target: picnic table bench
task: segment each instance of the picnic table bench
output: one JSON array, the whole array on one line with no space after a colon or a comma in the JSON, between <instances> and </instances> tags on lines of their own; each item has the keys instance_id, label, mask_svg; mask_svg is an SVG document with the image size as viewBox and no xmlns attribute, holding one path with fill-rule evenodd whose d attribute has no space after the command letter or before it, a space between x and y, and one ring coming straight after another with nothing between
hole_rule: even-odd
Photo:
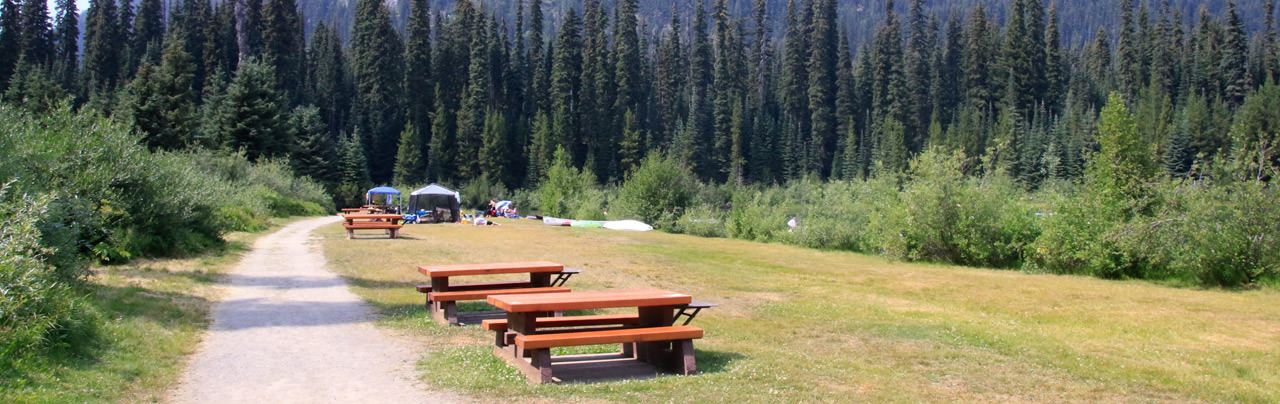
<instances>
[{"instance_id":1,"label":"picnic table bench","mask_svg":"<svg viewBox=\"0 0 1280 404\"><path fill-rule=\"evenodd\" d=\"M398 222L404 219L401 215L393 214L365 214L356 213L342 215L345 221L344 225L349 239L354 238L354 230L383 230L393 239L398 237L398 232L404 226Z\"/></svg>"},{"instance_id":2,"label":"picnic table bench","mask_svg":"<svg viewBox=\"0 0 1280 404\"><path fill-rule=\"evenodd\" d=\"M571 276L582 271L564 268L561 264L544 261L514 262L424 266L418 267L419 272L431 278L430 285L417 285L417 291L426 294L425 304L433 319L442 324L459 325L457 305L457 301L483 300L493 295L527 294L534 293L559 293L570 292L569 288L562 286ZM528 280L515 280L452 284L450 278L462 276L496 275L503 274L526 274L530 275Z\"/></svg>"},{"instance_id":3,"label":"picnic table bench","mask_svg":"<svg viewBox=\"0 0 1280 404\"><path fill-rule=\"evenodd\" d=\"M696 371L692 340L704 336L701 328L685 325L674 325L677 309L693 304L691 296L657 289L596 291L544 294L494 295L487 298L489 303L507 312L507 321L487 321L483 327L496 332L494 354L521 370L534 383L560 382L554 375L551 348L582 345L621 344L621 355L676 373L687 375ZM635 307L636 313L558 317L546 316L549 312Z\"/></svg>"}]
</instances>

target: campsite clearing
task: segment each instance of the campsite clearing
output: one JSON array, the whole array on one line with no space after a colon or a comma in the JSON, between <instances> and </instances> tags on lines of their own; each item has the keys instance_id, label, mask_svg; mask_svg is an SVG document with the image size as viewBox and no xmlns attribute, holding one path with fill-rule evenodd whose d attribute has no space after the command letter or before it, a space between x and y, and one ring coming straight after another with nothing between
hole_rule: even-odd
<instances>
[{"instance_id":1,"label":"campsite clearing","mask_svg":"<svg viewBox=\"0 0 1280 404\"><path fill-rule=\"evenodd\" d=\"M427 338L421 376L438 388L529 400L692 402L953 402L1132 402L1280 402L1280 292L1173 289L1148 283L891 262L875 257L770 244L666 234L548 226L535 221L502 220L503 227L451 225L408 225L399 240L377 241L379 247L347 242L339 224L319 229L331 268L350 279L354 291L388 315L382 323ZM574 290L657 288L675 290L720 304L692 324L707 331L696 347L698 374L635 381L536 387L492 354L493 334L478 327L443 327L429 320L414 285L422 279L415 269L420 265L546 260L585 270L574 281ZM612 351L616 345L559 351L555 354Z\"/></svg>"}]
</instances>

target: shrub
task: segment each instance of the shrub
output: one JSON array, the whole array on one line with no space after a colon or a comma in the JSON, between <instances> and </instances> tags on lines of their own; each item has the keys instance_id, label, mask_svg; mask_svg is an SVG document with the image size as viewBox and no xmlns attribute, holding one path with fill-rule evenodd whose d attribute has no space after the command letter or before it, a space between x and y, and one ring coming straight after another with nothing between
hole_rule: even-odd
<instances>
[{"instance_id":1,"label":"shrub","mask_svg":"<svg viewBox=\"0 0 1280 404\"><path fill-rule=\"evenodd\" d=\"M727 233L725 224L729 214L715 205L703 204L688 208L680 218L672 223L671 232L688 234L705 237L726 237Z\"/></svg>"},{"instance_id":2,"label":"shrub","mask_svg":"<svg viewBox=\"0 0 1280 404\"><path fill-rule=\"evenodd\" d=\"M544 179L539 183L535 192L537 203L544 215L549 216L573 216L598 209L603 217L604 194L588 195L588 191L595 187L595 176L589 171L581 170L573 167L567 154L563 149L557 149L552 164L548 167ZM583 203L584 197L590 197L594 200ZM583 217L575 217L581 219L587 219Z\"/></svg>"},{"instance_id":3,"label":"shrub","mask_svg":"<svg viewBox=\"0 0 1280 404\"><path fill-rule=\"evenodd\" d=\"M614 217L640 220L661 229L672 229L677 219L683 216L685 209L692 204L697 187L697 183L690 171L674 158L664 156L656 151L648 155L637 169L629 175L626 181L618 191L618 197L611 205L615 212Z\"/></svg>"}]
</instances>

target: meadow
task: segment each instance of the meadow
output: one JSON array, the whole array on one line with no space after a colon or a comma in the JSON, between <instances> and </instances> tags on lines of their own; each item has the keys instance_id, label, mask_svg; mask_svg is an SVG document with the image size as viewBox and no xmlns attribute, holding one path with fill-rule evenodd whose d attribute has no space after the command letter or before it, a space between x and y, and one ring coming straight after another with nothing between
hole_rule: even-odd
<instances>
[{"instance_id":1,"label":"meadow","mask_svg":"<svg viewBox=\"0 0 1280 404\"><path fill-rule=\"evenodd\" d=\"M346 239L340 224L318 230L330 268L350 280L355 291L386 315L380 323L419 341L421 377L433 386L486 398L511 397L517 402L1280 402L1280 293L1272 289L1238 290L1172 288L1144 281L1126 281L899 262L846 252L652 232L641 233L546 226L536 221L511 219L485 227L448 224L406 226L402 239ZM418 265L507 261L550 260L585 271L567 284L576 290L661 287L720 304L693 321L707 333L696 345L699 375L601 383L534 386L491 354L491 335L475 326L443 327L429 321L414 285L426 281L415 269Z\"/></svg>"}]
</instances>

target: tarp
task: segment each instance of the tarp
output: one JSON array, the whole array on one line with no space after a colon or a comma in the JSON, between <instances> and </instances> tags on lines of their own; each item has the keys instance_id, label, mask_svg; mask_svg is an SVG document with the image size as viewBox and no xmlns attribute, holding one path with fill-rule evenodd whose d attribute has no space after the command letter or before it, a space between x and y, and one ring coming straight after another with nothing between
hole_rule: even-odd
<instances>
[{"instance_id":1,"label":"tarp","mask_svg":"<svg viewBox=\"0 0 1280 404\"><path fill-rule=\"evenodd\" d=\"M633 220L599 221L565 219L550 217L543 217L544 224L559 226L584 227L591 227L604 228L614 230L647 231L653 230L652 226L639 221Z\"/></svg>"},{"instance_id":2,"label":"tarp","mask_svg":"<svg viewBox=\"0 0 1280 404\"><path fill-rule=\"evenodd\" d=\"M447 218L443 215L436 215L436 221L458 222L460 219L460 196L458 192L452 190L436 184L431 184L423 188L413 191L410 195L408 206L408 212L415 213L421 210L432 212L447 210L449 212Z\"/></svg>"},{"instance_id":3,"label":"tarp","mask_svg":"<svg viewBox=\"0 0 1280 404\"><path fill-rule=\"evenodd\" d=\"M401 192L394 188L385 186L381 186L370 189L366 193L366 204L385 205L392 205L393 199L399 196ZM378 195L386 195L385 200L379 200L375 196Z\"/></svg>"}]
</instances>

